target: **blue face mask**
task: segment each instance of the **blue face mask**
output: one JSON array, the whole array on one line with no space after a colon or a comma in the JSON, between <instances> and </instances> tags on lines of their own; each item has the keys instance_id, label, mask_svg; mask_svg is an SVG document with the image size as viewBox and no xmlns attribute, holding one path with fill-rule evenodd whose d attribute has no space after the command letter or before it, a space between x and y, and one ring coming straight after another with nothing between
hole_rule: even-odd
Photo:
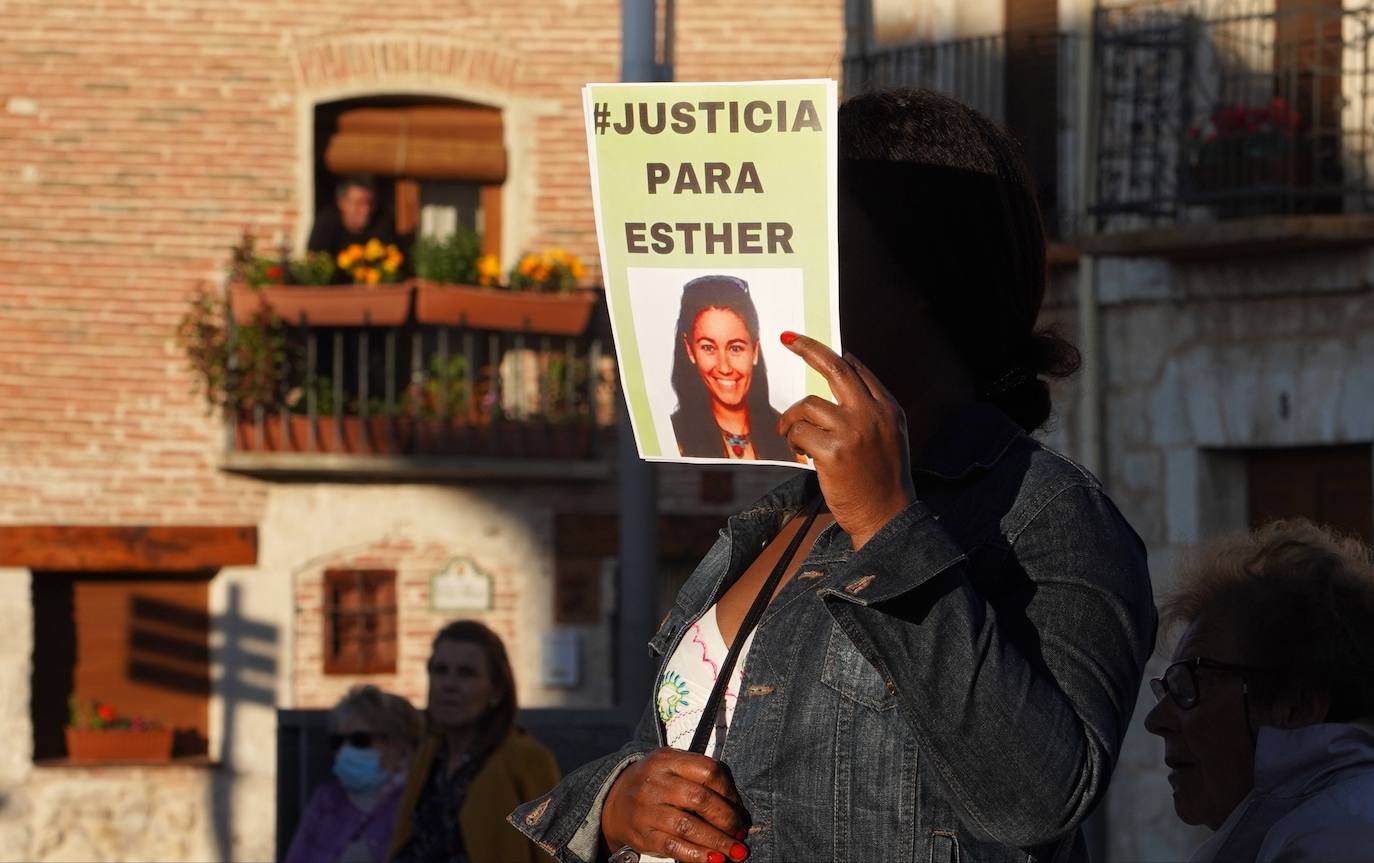
<instances>
[{"instance_id":1,"label":"blue face mask","mask_svg":"<svg viewBox=\"0 0 1374 863\"><path fill-rule=\"evenodd\" d=\"M333 766L333 772L346 791L356 794L364 794L376 790L389 778L389 774L381 768L380 753L374 748L359 748L349 745L343 745L337 752Z\"/></svg>"}]
</instances>

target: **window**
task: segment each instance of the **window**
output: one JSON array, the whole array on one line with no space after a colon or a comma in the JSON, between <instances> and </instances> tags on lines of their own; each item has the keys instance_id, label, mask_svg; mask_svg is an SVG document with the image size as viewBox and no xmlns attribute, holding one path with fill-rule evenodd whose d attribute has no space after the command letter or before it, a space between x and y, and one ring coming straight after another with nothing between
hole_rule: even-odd
<instances>
[{"instance_id":1,"label":"window","mask_svg":"<svg viewBox=\"0 0 1374 863\"><path fill-rule=\"evenodd\" d=\"M316 208L332 207L335 182L342 175L362 173L373 176L378 185L378 205L389 214L404 246L418 235L446 236L459 222L475 229L482 238L483 253L501 254L501 190L507 174L508 158L504 143L503 116L499 109L447 100L391 95L381 95L318 105L315 117L316 158L315 162Z\"/></svg>"},{"instance_id":2,"label":"window","mask_svg":"<svg viewBox=\"0 0 1374 863\"><path fill-rule=\"evenodd\" d=\"M390 570L335 569L324 573L324 669L326 674L346 675L395 673L397 642L395 572Z\"/></svg>"},{"instance_id":3,"label":"window","mask_svg":"<svg viewBox=\"0 0 1374 863\"><path fill-rule=\"evenodd\" d=\"M68 718L68 696L97 700L114 708L119 714L158 722L174 730L173 757L202 757L208 754L209 701L211 684L207 574L83 573L34 571L32 585L34 615L33 680L31 703L35 762L66 757L64 730Z\"/></svg>"}]
</instances>

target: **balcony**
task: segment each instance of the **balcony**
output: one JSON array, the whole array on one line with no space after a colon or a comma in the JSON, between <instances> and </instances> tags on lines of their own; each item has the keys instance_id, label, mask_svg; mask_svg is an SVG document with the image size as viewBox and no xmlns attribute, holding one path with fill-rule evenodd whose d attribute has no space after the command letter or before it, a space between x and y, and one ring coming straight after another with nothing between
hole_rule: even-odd
<instances>
[{"instance_id":1,"label":"balcony","mask_svg":"<svg viewBox=\"0 0 1374 863\"><path fill-rule=\"evenodd\" d=\"M1076 256L1071 244L1081 229L1073 204L1080 192L1077 187L1079 143L1075 74L1086 40L1076 33L1020 32L958 39L872 47L845 58L844 78L847 95L894 87L912 87L928 89L948 95L984 113L1009 129L1021 144L1034 180L1049 239L1051 263L1070 263Z\"/></svg>"},{"instance_id":2,"label":"balcony","mask_svg":"<svg viewBox=\"0 0 1374 863\"><path fill-rule=\"evenodd\" d=\"M559 336L523 328L490 329L423 322L411 307L402 318L372 325L365 316L352 325L315 326L306 315L235 323L248 356L271 358L230 364L226 389L239 395L226 403L224 470L265 477L288 478L311 476L404 479L593 479L609 476L607 453L614 440L617 383L613 355L607 350L605 310L598 308L586 333Z\"/></svg>"},{"instance_id":3,"label":"balcony","mask_svg":"<svg viewBox=\"0 0 1374 863\"><path fill-rule=\"evenodd\" d=\"M1096 95L1096 198L1088 219L1094 235L1083 244L1096 253L1186 258L1335 246L1374 241L1374 39L1374 5L1343 9L1340 0L1229 0L1225 2L1156 2L1097 9L1094 22Z\"/></svg>"}]
</instances>

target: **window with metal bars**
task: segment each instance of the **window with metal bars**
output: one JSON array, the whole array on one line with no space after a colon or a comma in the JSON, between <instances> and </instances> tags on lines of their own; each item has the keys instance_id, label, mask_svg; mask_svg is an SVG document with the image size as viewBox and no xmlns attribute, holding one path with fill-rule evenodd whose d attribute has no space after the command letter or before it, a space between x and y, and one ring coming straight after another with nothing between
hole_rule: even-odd
<instances>
[{"instance_id":1,"label":"window with metal bars","mask_svg":"<svg viewBox=\"0 0 1374 863\"><path fill-rule=\"evenodd\" d=\"M395 571L389 570L334 569L324 573L324 670L326 674L374 674L395 673L397 636Z\"/></svg>"}]
</instances>

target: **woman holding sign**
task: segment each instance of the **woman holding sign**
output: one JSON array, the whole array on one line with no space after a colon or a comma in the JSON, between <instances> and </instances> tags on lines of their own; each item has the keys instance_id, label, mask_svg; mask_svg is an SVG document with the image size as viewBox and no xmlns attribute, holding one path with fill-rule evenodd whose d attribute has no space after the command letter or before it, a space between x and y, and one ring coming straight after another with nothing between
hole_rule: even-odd
<instances>
[{"instance_id":1,"label":"woman holding sign","mask_svg":"<svg viewBox=\"0 0 1374 863\"><path fill-rule=\"evenodd\" d=\"M710 275L693 279L684 286L676 328L672 383L679 405L670 418L681 455L692 457L794 461L798 457L777 431L781 416L770 404L767 371L759 341L759 317L744 279L726 275Z\"/></svg>"},{"instance_id":2,"label":"woman holding sign","mask_svg":"<svg viewBox=\"0 0 1374 863\"><path fill-rule=\"evenodd\" d=\"M782 413L778 432L816 465L737 516L685 585L651 645L663 658L655 696L633 740L514 813L511 822L565 862L653 855L688 861L1085 860L1081 822L1102 799L1135 703L1156 623L1143 545L1090 474L1029 437L1051 414L1047 378L1068 374L1078 361L1071 345L1035 327L1045 287L1045 239L1030 183L1009 138L990 121L956 102L918 90L857 96L839 109L840 312L843 339L864 362L802 335L784 334L784 345L827 379L836 401L807 397Z\"/></svg>"}]
</instances>

